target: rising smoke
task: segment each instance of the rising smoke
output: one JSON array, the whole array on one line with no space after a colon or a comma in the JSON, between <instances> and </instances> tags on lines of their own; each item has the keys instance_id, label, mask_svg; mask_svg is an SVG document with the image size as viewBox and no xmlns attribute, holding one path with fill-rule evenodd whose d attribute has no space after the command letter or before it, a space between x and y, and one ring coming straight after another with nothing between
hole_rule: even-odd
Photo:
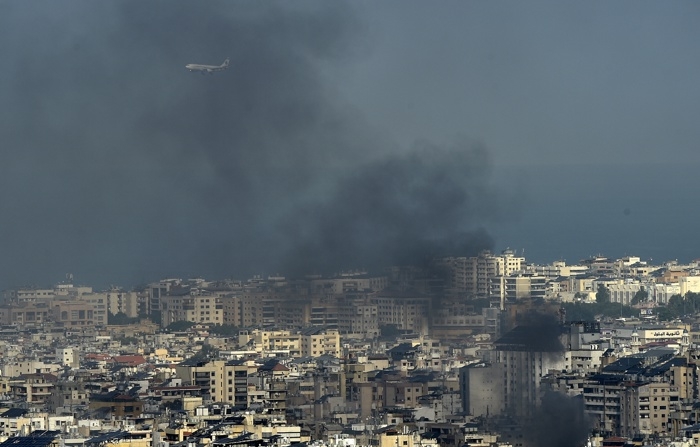
<instances>
[{"instance_id":1,"label":"rising smoke","mask_svg":"<svg viewBox=\"0 0 700 447\"><path fill-rule=\"evenodd\" d=\"M492 247L492 239L485 230L474 225L497 216L499 207L498 199L488 184L489 170L487 155L483 149L468 142L462 142L449 147L440 147L426 143L419 144L409 153L392 156L358 167L338 181L329 197L307 207L300 207L291 225L285 227L291 241L300 242L290 250L293 258L306 260L304 267L316 270L349 266L376 268L388 265L422 265L435 256L470 255Z\"/></svg>"},{"instance_id":2,"label":"rising smoke","mask_svg":"<svg viewBox=\"0 0 700 447\"><path fill-rule=\"evenodd\" d=\"M325 66L351 63L368 49L363 22L346 4L319 2L291 3L154 1L77 1L69 2L7 2L0 4L0 50L5 66L0 72L1 126L0 202L3 210L2 255L3 287L33 281L56 281L69 271L85 282L135 282L170 275L239 276L295 266L296 272L377 266L389 262L410 262L440 253L470 254L493 243L483 227L499 217L500 197L489 183L488 156L482 147L464 141L443 148L424 142L409 150L398 149L329 87L333 81L323 76ZM212 76L186 72L185 63L218 63L230 56L230 70Z\"/></svg>"},{"instance_id":3,"label":"rising smoke","mask_svg":"<svg viewBox=\"0 0 700 447\"><path fill-rule=\"evenodd\" d=\"M523 432L524 444L528 446L547 447L579 447L585 444L591 426L590 419L585 415L583 399L579 397L573 397L557 392L551 391L543 394L540 405L532 408L528 419L524 425Z\"/></svg>"}]
</instances>

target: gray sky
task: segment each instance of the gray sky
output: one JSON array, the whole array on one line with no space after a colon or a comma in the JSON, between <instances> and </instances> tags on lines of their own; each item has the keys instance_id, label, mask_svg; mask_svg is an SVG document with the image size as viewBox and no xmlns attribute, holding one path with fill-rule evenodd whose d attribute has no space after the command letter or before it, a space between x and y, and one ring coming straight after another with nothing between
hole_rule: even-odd
<instances>
[{"instance_id":1,"label":"gray sky","mask_svg":"<svg viewBox=\"0 0 700 447\"><path fill-rule=\"evenodd\" d=\"M431 2L359 2L370 29L371 49L365 59L344 65L341 86L372 121L376 121L398 141L406 143L416 138L441 139L458 131L485 141L498 164L547 164L668 162L669 156L699 162L700 126L695 125L700 114L700 59L698 55L700 6L695 2L607 1L579 2L455 1Z\"/></svg>"},{"instance_id":2,"label":"gray sky","mask_svg":"<svg viewBox=\"0 0 700 447\"><path fill-rule=\"evenodd\" d=\"M542 262L561 257L571 261L600 252L615 256L632 253L655 260L696 257L694 193L700 156L698 29L699 8L695 2L375 2L79 1L0 2L0 139L0 199L4 229L0 234L0 285L47 284L72 272L79 282L128 285L172 275L243 276L250 274L379 266L391 262L413 262L438 253L471 253L484 248L523 248L528 258ZM185 63L219 63L230 56L230 70L210 76L185 71Z\"/></svg>"}]
</instances>

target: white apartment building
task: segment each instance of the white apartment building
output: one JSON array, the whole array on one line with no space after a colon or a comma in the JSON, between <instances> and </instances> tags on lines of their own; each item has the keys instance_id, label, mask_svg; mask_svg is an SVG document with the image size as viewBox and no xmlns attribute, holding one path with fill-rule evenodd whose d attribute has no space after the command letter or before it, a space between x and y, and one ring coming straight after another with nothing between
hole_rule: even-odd
<instances>
[{"instance_id":1,"label":"white apartment building","mask_svg":"<svg viewBox=\"0 0 700 447\"><path fill-rule=\"evenodd\" d=\"M653 285L653 283L644 284L638 280L627 279L623 280L621 279L614 282L607 282L606 286L610 293L610 301L614 303L620 303L623 305L630 305L633 298L643 288L648 292Z\"/></svg>"},{"instance_id":2,"label":"white apartment building","mask_svg":"<svg viewBox=\"0 0 700 447\"><path fill-rule=\"evenodd\" d=\"M680 294L684 297L687 292L700 293L700 276L689 276L680 278L679 279Z\"/></svg>"},{"instance_id":3,"label":"white apartment building","mask_svg":"<svg viewBox=\"0 0 700 447\"><path fill-rule=\"evenodd\" d=\"M545 298L547 287L547 279L545 276L525 274L515 274L508 276L498 276L492 279L490 297L498 297L502 303L501 308L503 309L506 300L511 301L528 297L537 298Z\"/></svg>"},{"instance_id":4,"label":"white apartment building","mask_svg":"<svg viewBox=\"0 0 700 447\"><path fill-rule=\"evenodd\" d=\"M568 277L585 275L589 272L589 267L582 265L566 265L566 261L556 261L551 264L545 265L528 266L528 271L531 271L536 274L550 278Z\"/></svg>"},{"instance_id":5,"label":"white apartment building","mask_svg":"<svg viewBox=\"0 0 700 447\"><path fill-rule=\"evenodd\" d=\"M525 265L525 258L517 256L513 250L505 250L499 255L495 255L486 250L475 257L458 257L444 258L441 263L450 269L451 275L450 287L454 290L473 297L489 297L491 290L491 283L497 276L508 276L523 269Z\"/></svg>"},{"instance_id":6,"label":"white apartment building","mask_svg":"<svg viewBox=\"0 0 700 447\"><path fill-rule=\"evenodd\" d=\"M671 296L681 294L681 288L679 283L663 283L659 284L655 284L650 288L649 292L649 296L652 300L658 304L667 304Z\"/></svg>"}]
</instances>

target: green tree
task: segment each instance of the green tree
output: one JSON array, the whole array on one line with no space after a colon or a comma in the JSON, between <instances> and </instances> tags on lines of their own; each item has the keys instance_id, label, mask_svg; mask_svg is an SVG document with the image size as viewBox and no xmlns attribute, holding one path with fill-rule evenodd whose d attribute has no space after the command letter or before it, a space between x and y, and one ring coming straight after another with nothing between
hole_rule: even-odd
<instances>
[{"instance_id":1,"label":"green tree","mask_svg":"<svg viewBox=\"0 0 700 447\"><path fill-rule=\"evenodd\" d=\"M681 295L677 294L671 296L666 306L666 310L667 309L671 318L669 319L675 319L680 317L685 314L686 304L684 299Z\"/></svg>"},{"instance_id":2,"label":"green tree","mask_svg":"<svg viewBox=\"0 0 700 447\"><path fill-rule=\"evenodd\" d=\"M380 339L394 339L400 336L402 332L396 325L390 324L379 325L380 335Z\"/></svg>"},{"instance_id":3,"label":"green tree","mask_svg":"<svg viewBox=\"0 0 700 447\"><path fill-rule=\"evenodd\" d=\"M577 292L574 294L574 298L577 300L582 300L586 299L586 294L585 294L582 292Z\"/></svg>"},{"instance_id":4,"label":"green tree","mask_svg":"<svg viewBox=\"0 0 700 447\"><path fill-rule=\"evenodd\" d=\"M190 360L207 362L217 358L219 354L219 350L213 346L208 344L203 344L201 349L195 354L190 358Z\"/></svg>"},{"instance_id":5,"label":"green tree","mask_svg":"<svg viewBox=\"0 0 700 447\"><path fill-rule=\"evenodd\" d=\"M195 323L193 322L181 320L182 321L176 321L172 323L165 328L166 331L173 332L179 332L188 330L191 327L195 325Z\"/></svg>"},{"instance_id":6,"label":"green tree","mask_svg":"<svg viewBox=\"0 0 700 447\"><path fill-rule=\"evenodd\" d=\"M700 311L700 294L688 291L684 297L678 294L671 296L665 306L659 307L657 313L659 320L666 321L680 318L687 315L694 315Z\"/></svg>"},{"instance_id":7,"label":"green tree","mask_svg":"<svg viewBox=\"0 0 700 447\"><path fill-rule=\"evenodd\" d=\"M239 331L239 328L232 325L227 324L223 325L214 325L209 328L210 333L223 336L229 336L238 335Z\"/></svg>"},{"instance_id":8,"label":"green tree","mask_svg":"<svg viewBox=\"0 0 700 447\"><path fill-rule=\"evenodd\" d=\"M629 306L622 306L617 303L595 303L562 303L562 307L565 309L567 321L592 321L599 316L605 316L613 318L624 317L638 317L639 311Z\"/></svg>"},{"instance_id":9,"label":"green tree","mask_svg":"<svg viewBox=\"0 0 700 447\"><path fill-rule=\"evenodd\" d=\"M657 318L661 321L667 321L672 320L675 318L667 307L660 307L656 310L657 316Z\"/></svg>"},{"instance_id":10,"label":"green tree","mask_svg":"<svg viewBox=\"0 0 700 447\"><path fill-rule=\"evenodd\" d=\"M610 292L608 288L604 285L603 284L599 284L597 288L596 297L596 302L600 304L607 303L611 302L610 301Z\"/></svg>"},{"instance_id":11,"label":"green tree","mask_svg":"<svg viewBox=\"0 0 700 447\"><path fill-rule=\"evenodd\" d=\"M565 309L567 321L593 321L596 316L596 311L595 306L591 304L577 303L562 303L562 307Z\"/></svg>"},{"instance_id":12,"label":"green tree","mask_svg":"<svg viewBox=\"0 0 700 447\"><path fill-rule=\"evenodd\" d=\"M685 299L688 305L687 313L694 314L700 311L700 294L692 292L686 292Z\"/></svg>"},{"instance_id":13,"label":"green tree","mask_svg":"<svg viewBox=\"0 0 700 447\"><path fill-rule=\"evenodd\" d=\"M138 323L139 317L133 318L128 317L125 313L121 312L114 314L110 312L108 315L108 325L126 325Z\"/></svg>"},{"instance_id":14,"label":"green tree","mask_svg":"<svg viewBox=\"0 0 700 447\"><path fill-rule=\"evenodd\" d=\"M136 337L126 336L118 338L115 340L118 341L123 345L130 345L128 344L134 345L138 345L139 341L140 340Z\"/></svg>"},{"instance_id":15,"label":"green tree","mask_svg":"<svg viewBox=\"0 0 700 447\"><path fill-rule=\"evenodd\" d=\"M631 301L631 305L634 305L647 301L648 297L648 293L643 286L641 286L639 291L637 291Z\"/></svg>"}]
</instances>

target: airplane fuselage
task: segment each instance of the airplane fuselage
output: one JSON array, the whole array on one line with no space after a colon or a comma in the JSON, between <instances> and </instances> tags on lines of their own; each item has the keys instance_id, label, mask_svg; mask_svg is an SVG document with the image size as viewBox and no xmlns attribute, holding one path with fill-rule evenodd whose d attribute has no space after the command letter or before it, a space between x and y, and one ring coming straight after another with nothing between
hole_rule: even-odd
<instances>
[{"instance_id":1,"label":"airplane fuselage","mask_svg":"<svg viewBox=\"0 0 700 447\"><path fill-rule=\"evenodd\" d=\"M192 64L188 64L184 67L192 72L197 71L204 73L212 73L216 71L222 71L227 69L229 64L229 60L227 59L220 65L214 65Z\"/></svg>"}]
</instances>

